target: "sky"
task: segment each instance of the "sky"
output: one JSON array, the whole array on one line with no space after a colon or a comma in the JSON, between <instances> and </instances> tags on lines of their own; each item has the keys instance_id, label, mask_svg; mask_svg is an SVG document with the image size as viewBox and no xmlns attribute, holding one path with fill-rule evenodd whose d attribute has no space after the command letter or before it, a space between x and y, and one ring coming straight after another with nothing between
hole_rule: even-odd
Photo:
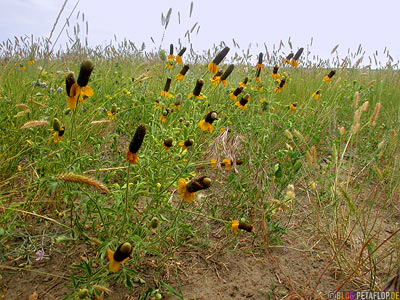
<instances>
[{"instance_id":1,"label":"sky","mask_svg":"<svg viewBox=\"0 0 400 300\"><path fill-rule=\"evenodd\" d=\"M384 58L383 49L387 47L391 56L396 60L400 59L400 41L398 33L398 20L400 8L400 0L305 0L301 1L295 0L273 1L265 0L194 0L191 18L189 14L192 0L149 0L145 1L125 0L80 0L67 28L72 37L73 26L78 23L81 29L80 37L86 37L85 23L88 22L88 42L91 46L109 44L116 35L117 40L129 39L139 46L144 42L148 48L159 47L164 31L161 25L161 13L166 14L169 8L172 8L171 18L162 45L163 49L168 49L170 43L177 43L179 37L185 46L189 44L184 34L197 23L200 28L197 34L197 26L191 35L192 47L197 51L205 50L223 41L229 46L233 46L232 38L242 47L239 51L246 50L251 42L253 51L264 51L264 42L270 50L274 45L279 46L281 39L286 47L289 36L295 50L308 44L312 54L329 59L332 48L338 44L338 55L345 57L349 49L355 53L360 43L368 56L377 49L379 58ZM0 16L0 42L20 36L48 37L58 14L65 0L0 0L1 7ZM69 0L61 16L52 39L54 41L78 0ZM63 44L67 41L67 36L64 30L60 39ZM290 48L284 48L282 52L288 53ZM180 25L177 19L180 12ZM312 37L313 45L309 46Z\"/></svg>"}]
</instances>

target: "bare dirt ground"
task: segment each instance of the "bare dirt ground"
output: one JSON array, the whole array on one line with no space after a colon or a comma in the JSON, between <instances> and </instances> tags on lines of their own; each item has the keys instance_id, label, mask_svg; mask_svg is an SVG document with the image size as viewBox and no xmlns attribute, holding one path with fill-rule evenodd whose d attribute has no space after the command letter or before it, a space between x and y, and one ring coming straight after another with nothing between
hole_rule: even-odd
<instances>
[{"instance_id":1,"label":"bare dirt ground","mask_svg":"<svg viewBox=\"0 0 400 300\"><path fill-rule=\"evenodd\" d=\"M307 219L294 218L288 235L282 241L283 246L262 247L251 235L241 234L234 241L224 238L224 230L214 232L212 245L207 248L189 246L182 248L166 262L162 271L154 275L154 258L148 258L141 272L148 286L155 287L155 280L162 280L179 292L188 300L228 299L327 299L326 293L335 289L338 282L334 271L327 266L328 262L323 257L323 243L315 241L314 233L307 224ZM35 262L28 268L17 270L20 260L15 258L3 263L0 285L3 300L26 299L36 291L40 300L60 299L72 293L69 275L71 271L70 266L74 263L78 263L86 257L95 256L94 246L88 243L81 243L74 246L68 247L68 251L59 246L54 249L51 256L39 262ZM121 286L106 286L113 292L104 299L139 299L147 287L142 286L129 290ZM165 299L179 299L172 295L165 295Z\"/></svg>"}]
</instances>

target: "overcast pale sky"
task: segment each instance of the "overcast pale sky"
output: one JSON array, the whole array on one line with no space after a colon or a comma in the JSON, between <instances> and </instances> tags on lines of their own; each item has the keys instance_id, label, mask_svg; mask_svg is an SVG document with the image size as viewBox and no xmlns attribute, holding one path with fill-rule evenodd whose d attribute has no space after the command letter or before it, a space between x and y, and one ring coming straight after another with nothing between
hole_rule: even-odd
<instances>
[{"instance_id":1,"label":"overcast pale sky","mask_svg":"<svg viewBox=\"0 0 400 300\"><path fill-rule=\"evenodd\" d=\"M69 33L73 32L73 26L79 21L81 29L85 29L81 16L83 12L89 24L88 40L90 45L104 44L110 42L115 34L119 40L127 38L139 46L145 41L147 48L155 47L149 37L154 38L157 48L160 43L163 31L161 24L161 13L166 14L169 8L173 9L169 26L166 32L163 47L167 49L170 42L176 43L179 37L186 46L185 32L198 22L200 29L196 36L197 27L192 34L191 39L194 49L199 51L210 48L213 43L224 41L233 47L232 38L236 40L242 49L247 49L249 43L252 43L252 49L264 51L263 42L271 49L273 44L278 45L281 39L285 44L290 36L295 50L310 43L312 36L314 41L310 51L326 59L335 45L339 44L339 55L346 56L348 48L355 52L361 42L368 55L378 49L379 57L383 58L383 50L386 46L395 60L400 58L399 20L400 14L400 0L302 0L265 1L259 0L194 0L193 13L189 18L191 0L148 1L120 0L80 0L75 13L70 22ZM1 7L0 16L0 42L18 36L31 35L48 37L60 9L65 0L0 0ZM69 0L55 31L57 36L61 29L77 0ZM78 21L75 15L79 10L81 14ZM177 24L179 11L181 24ZM66 40L66 33L61 36Z\"/></svg>"}]
</instances>

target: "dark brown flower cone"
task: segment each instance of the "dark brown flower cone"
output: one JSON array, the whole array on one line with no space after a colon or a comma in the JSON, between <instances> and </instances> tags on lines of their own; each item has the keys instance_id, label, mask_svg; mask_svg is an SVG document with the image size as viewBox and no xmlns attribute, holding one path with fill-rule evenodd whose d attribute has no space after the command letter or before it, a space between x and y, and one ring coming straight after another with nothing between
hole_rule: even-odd
<instances>
[{"instance_id":1,"label":"dark brown flower cone","mask_svg":"<svg viewBox=\"0 0 400 300\"><path fill-rule=\"evenodd\" d=\"M133 138L129 145L129 151L132 153L137 153L140 148L142 144L146 133L146 129L145 125L141 124L137 128Z\"/></svg>"},{"instance_id":2,"label":"dark brown flower cone","mask_svg":"<svg viewBox=\"0 0 400 300\"><path fill-rule=\"evenodd\" d=\"M86 60L81 64L79 76L77 82L80 87L84 87L87 86L88 83L92 72L94 68L94 64L90 60Z\"/></svg>"}]
</instances>

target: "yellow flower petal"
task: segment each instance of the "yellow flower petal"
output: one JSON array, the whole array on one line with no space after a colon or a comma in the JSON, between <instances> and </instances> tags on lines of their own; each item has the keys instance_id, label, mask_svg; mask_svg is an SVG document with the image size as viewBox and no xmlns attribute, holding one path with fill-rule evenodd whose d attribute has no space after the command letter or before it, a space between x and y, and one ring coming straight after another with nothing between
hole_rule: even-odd
<instances>
[{"instance_id":1,"label":"yellow flower petal","mask_svg":"<svg viewBox=\"0 0 400 300\"><path fill-rule=\"evenodd\" d=\"M238 232L239 226L239 221L237 220L232 220L232 229L235 234L239 233Z\"/></svg>"},{"instance_id":2,"label":"yellow flower petal","mask_svg":"<svg viewBox=\"0 0 400 300\"><path fill-rule=\"evenodd\" d=\"M94 94L94 92L90 86L84 86L86 87L81 87L81 95L84 95L89 98L93 96Z\"/></svg>"},{"instance_id":3,"label":"yellow flower petal","mask_svg":"<svg viewBox=\"0 0 400 300\"><path fill-rule=\"evenodd\" d=\"M216 74L218 71L218 64L217 66L214 62L210 62L208 65L208 69L211 73Z\"/></svg>"},{"instance_id":4,"label":"yellow flower petal","mask_svg":"<svg viewBox=\"0 0 400 300\"><path fill-rule=\"evenodd\" d=\"M225 167L226 170L230 170L231 168L231 161L228 159L224 159L222 162Z\"/></svg>"}]
</instances>

